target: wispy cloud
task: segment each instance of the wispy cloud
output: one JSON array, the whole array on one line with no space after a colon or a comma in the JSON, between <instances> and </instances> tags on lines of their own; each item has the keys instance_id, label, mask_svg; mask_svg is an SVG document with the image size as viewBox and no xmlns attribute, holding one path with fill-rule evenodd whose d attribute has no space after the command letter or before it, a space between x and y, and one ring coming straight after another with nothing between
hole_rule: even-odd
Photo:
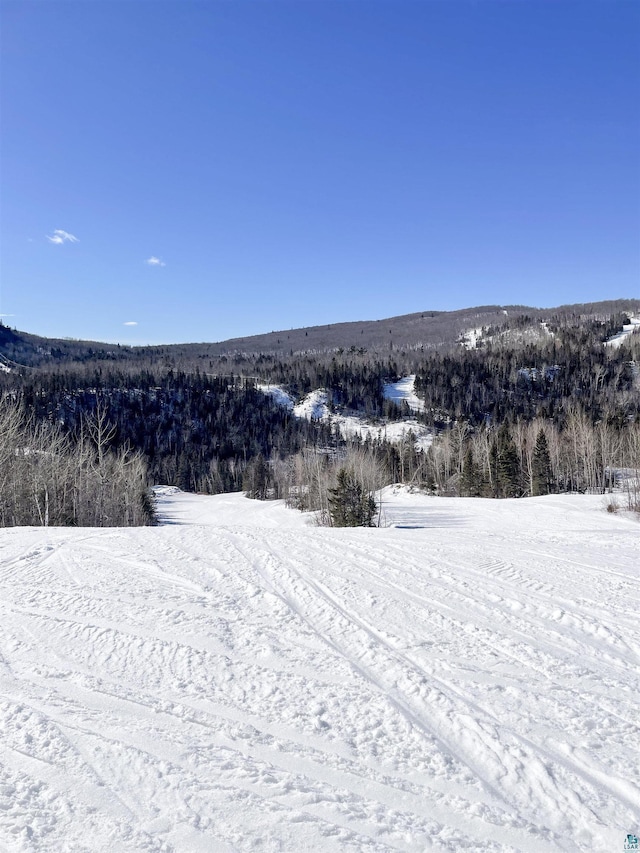
<instances>
[{"instance_id":1,"label":"wispy cloud","mask_svg":"<svg viewBox=\"0 0 640 853\"><path fill-rule=\"evenodd\" d=\"M63 244L66 242L78 242L78 238L68 232L64 231L65 230L56 229L51 236L47 234L47 239L52 243L59 245Z\"/></svg>"},{"instance_id":2,"label":"wispy cloud","mask_svg":"<svg viewBox=\"0 0 640 853\"><path fill-rule=\"evenodd\" d=\"M136 326L138 325L138 321L127 321L122 324L125 326Z\"/></svg>"},{"instance_id":3,"label":"wispy cloud","mask_svg":"<svg viewBox=\"0 0 640 853\"><path fill-rule=\"evenodd\" d=\"M163 267L167 265L162 260L154 256L149 257L151 258L146 259L145 264L152 266L159 266Z\"/></svg>"}]
</instances>

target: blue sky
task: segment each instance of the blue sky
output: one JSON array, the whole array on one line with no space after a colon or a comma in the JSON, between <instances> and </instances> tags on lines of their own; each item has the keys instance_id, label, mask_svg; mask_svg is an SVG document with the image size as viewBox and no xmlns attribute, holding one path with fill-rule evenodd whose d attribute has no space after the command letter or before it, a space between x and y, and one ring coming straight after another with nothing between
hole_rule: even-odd
<instances>
[{"instance_id":1,"label":"blue sky","mask_svg":"<svg viewBox=\"0 0 640 853\"><path fill-rule=\"evenodd\" d=\"M163 2L159 0L3 0L1 7L1 304L5 323L38 334L138 343L216 340L277 329L492 303L545 306L640 295L640 7L638 0L411 0L215 0Z\"/></svg>"}]
</instances>

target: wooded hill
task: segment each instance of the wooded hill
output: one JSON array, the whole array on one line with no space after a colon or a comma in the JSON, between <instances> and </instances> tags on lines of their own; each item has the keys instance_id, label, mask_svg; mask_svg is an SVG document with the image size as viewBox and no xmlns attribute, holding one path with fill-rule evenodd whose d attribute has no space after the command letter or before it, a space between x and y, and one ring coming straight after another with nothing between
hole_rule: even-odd
<instances>
[{"instance_id":1,"label":"wooded hill","mask_svg":"<svg viewBox=\"0 0 640 853\"><path fill-rule=\"evenodd\" d=\"M163 364L183 369L200 366L223 357L241 362L245 356L250 360L261 355L278 356L316 355L340 350L365 349L369 352L384 353L391 351L448 351L457 348L462 337L470 330L493 327L505 330L531 325L535 327L551 318L572 325L578 325L592 321L604 321L616 315L640 313L640 300L621 299L544 309L521 306L482 306L448 312L426 311L378 320L341 323L278 331L212 343L195 343L132 347L123 345L65 339L50 339L11 329L0 322L0 356L21 365L39 366L61 364L68 361L135 361L146 366Z\"/></svg>"},{"instance_id":2,"label":"wooded hill","mask_svg":"<svg viewBox=\"0 0 640 853\"><path fill-rule=\"evenodd\" d=\"M19 513L5 507L4 517L39 523L59 505L59 516L80 523L91 514L70 512L67 492L57 499L53 482L42 474L48 430L56 447L81 448L72 481L105 483L107 470L123 472L134 457L137 483L171 482L187 490L213 493L244 488L257 497L288 496L308 507L329 509L328 498L346 464L359 467L359 488L369 491L385 482L406 481L439 493L518 497L553 490L601 490L611 484L613 469L640 469L640 334L631 335L618 347L605 344L640 308L638 299L549 309L488 307L456 312L414 314L382 321L291 331L285 347L281 333L243 339L223 343L131 348L85 342L49 341L0 326L0 390L2 407L18 406L24 425L13 430L15 446L4 448L4 459L20 458L20 478L33 483L23 494ZM346 440L326 423L299 419L255 386L260 380L280 385L296 400L315 389L326 388L331 407L383 423L411 414L384 395L385 384L415 373L415 390L424 403L424 412L412 415L431 429L435 439L429 452L418 451L410 438L397 446L378 441ZM90 435L98 417L105 423L98 462ZM315 334L319 346L293 350ZM37 442L39 457L20 450ZM140 519L129 499L126 518ZM111 466L103 467L107 452L113 454ZM115 523L112 509L103 523Z\"/></svg>"}]
</instances>

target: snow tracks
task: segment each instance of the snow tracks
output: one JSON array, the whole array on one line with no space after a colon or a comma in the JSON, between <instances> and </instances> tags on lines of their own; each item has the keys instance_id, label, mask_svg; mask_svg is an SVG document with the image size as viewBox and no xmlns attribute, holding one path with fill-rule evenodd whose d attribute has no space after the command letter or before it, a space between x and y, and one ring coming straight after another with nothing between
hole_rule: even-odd
<instances>
[{"instance_id":1,"label":"snow tracks","mask_svg":"<svg viewBox=\"0 0 640 853\"><path fill-rule=\"evenodd\" d=\"M423 520L423 529L331 530L252 526L238 496L238 525L185 524L138 530L0 530L0 850L13 851L358 851L617 851L640 824L638 697L639 691L637 524L609 516L589 498L562 503L559 498L514 502L413 500L411 506L388 505L394 522ZM229 516L229 495L220 502Z\"/></svg>"}]
</instances>

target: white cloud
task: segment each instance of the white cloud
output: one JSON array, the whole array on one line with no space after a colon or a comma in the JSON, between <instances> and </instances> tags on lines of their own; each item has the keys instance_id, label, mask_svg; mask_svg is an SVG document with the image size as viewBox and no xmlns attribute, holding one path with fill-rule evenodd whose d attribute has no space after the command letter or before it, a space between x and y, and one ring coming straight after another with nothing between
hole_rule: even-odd
<instances>
[{"instance_id":1,"label":"white cloud","mask_svg":"<svg viewBox=\"0 0 640 853\"><path fill-rule=\"evenodd\" d=\"M154 256L152 256L145 261L146 265L155 266L161 266L163 267L167 265L160 259Z\"/></svg>"},{"instance_id":2,"label":"white cloud","mask_svg":"<svg viewBox=\"0 0 640 853\"><path fill-rule=\"evenodd\" d=\"M135 321L127 321L122 324L125 326L137 326L139 322Z\"/></svg>"},{"instance_id":3,"label":"white cloud","mask_svg":"<svg viewBox=\"0 0 640 853\"><path fill-rule=\"evenodd\" d=\"M52 243L60 245L66 242L78 242L78 238L68 232L64 231L65 230L55 229L52 236L47 235L47 239Z\"/></svg>"}]
</instances>

